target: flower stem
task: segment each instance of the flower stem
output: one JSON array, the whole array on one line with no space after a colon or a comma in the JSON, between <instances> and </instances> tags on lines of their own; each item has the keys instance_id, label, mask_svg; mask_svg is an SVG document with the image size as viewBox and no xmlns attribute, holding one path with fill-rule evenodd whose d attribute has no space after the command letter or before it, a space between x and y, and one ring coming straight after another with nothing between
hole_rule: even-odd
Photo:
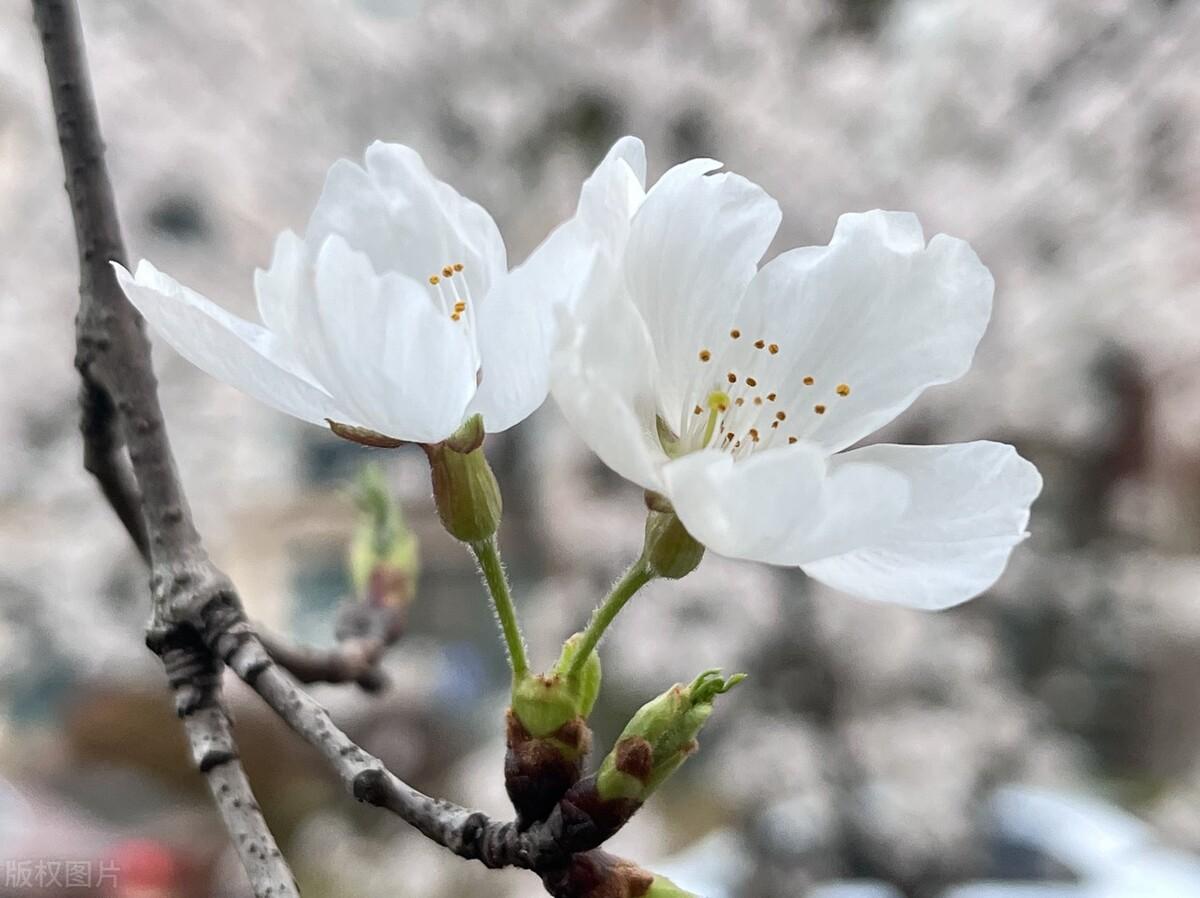
<instances>
[{"instance_id":1,"label":"flower stem","mask_svg":"<svg viewBox=\"0 0 1200 898\"><path fill-rule=\"evenodd\" d=\"M568 672L568 681L578 678L591 653L597 646L606 630L633 595L656 576L644 556L626 570L614 585L606 598L595 609L583 634L582 639Z\"/></svg>"},{"instance_id":2,"label":"flower stem","mask_svg":"<svg viewBox=\"0 0 1200 898\"><path fill-rule=\"evenodd\" d=\"M520 678L529 672L524 642L495 535L486 539L470 543L471 548L475 555L493 603L507 649L510 667L514 678Z\"/></svg>"}]
</instances>

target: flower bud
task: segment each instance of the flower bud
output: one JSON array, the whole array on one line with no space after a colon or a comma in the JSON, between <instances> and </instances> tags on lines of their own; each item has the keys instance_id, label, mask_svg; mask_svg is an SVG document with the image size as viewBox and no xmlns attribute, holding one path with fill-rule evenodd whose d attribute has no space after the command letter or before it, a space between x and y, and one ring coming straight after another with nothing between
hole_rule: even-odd
<instances>
[{"instance_id":1,"label":"flower bud","mask_svg":"<svg viewBox=\"0 0 1200 898\"><path fill-rule=\"evenodd\" d=\"M601 673L598 654L592 651L579 676L569 679L567 673L578 651L581 634L575 634L564 644L559 660L546 675L526 675L514 683L506 730L507 748L505 767L506 788L518 815L518 824L523 828L547 816L567 790L578 781L591 746L591 732L586 723L599 692Z\"/></svg>"},{"instance_id":2,"label":"flower bud","mask_svg":"<svg viewBox=\"0 0 1200 898\"><path fill-rule=\"evenodd\" d=\"M547 873L543 874L543 883L547 891L555 898L642 898L653 893L648 890L653 888L655 877L632 862L616 857L601 850L591 850L572 856L565 866Z\"/></svg>"},{"instance_id":3,"label":"flower bud","mask_svg":"<svg viewBox=\"0 0 1200 898\"><path fill-rule=\"evenodd\" d=\"M498 528L502 511L502 502L498 485L481 447L484 435L482 419L476 414L444 442L424 446L430 465L434 496L440 519L448 532L461 541L469 543L480 542L493 536Z\"/></svg>"},{"instance_id":4,"label":"flower bud","mask_svg":"<svg viewBox=\"0 0 1200 898\"><path fill-rule=\"evenodd\" d=\"M746 677L742 673L723 679L716 669L701 673L689 686L677 685L642 707L626 726L614 749L605 759L597 775L597 790L602 800L627 799L642 802L698 748L696 737L712 712L715 697L730 690Z\"/></svg>"},{"instance_id":5,"label":"flower bud","mask_svg":"<svg viewBox=\"0 0 1200 898\"><path fill-rule=\"evenodd\" d=\"M594 650L584 667L583 675L572 681L566 676L581 636L575 633L564 645L559 660L548 674L538 675L528 674L513 684L512 707L514 713L531 735L541 737L552 733L564 724L578 717L587 718L598 695L601 674L598 656Z\"/></svg>"},{"instance_id":6,"label":"flower bud","mask_svg":"<svg viewBox=\"0 0 1200 898\"><path fill-rule=\"evenodd\" d=\"M691 573L699 564L706 549L690 535L673 511L656 510L651 506L647 516L643 557L655 576L667 579L679 579Z\"/></svg>"},{"instance_id":7,"label":"flower bud","mask_svg":"<svg viewBox=\"0 0 1200 898\"><path fill-rule=\"evenodd\" d=\"M648 890L641 898L699 898L699 896L683 889L661 876L655 876Z\"/></svg>"},{"instance_id":8,"label":"flower bud","mask_svg":"<svg viewBox=\"0 0 1200 898\"><path fill-rule=\"evenodd\" d=\"M407 526L399 504L390 496L383 474L373 465L364 468L358 479L356 500L360 513L348 551L348 561L355 594L373 605L404 608L411 599L419 572L419 554L417 537Z\"/></svg>"}]
</instances>

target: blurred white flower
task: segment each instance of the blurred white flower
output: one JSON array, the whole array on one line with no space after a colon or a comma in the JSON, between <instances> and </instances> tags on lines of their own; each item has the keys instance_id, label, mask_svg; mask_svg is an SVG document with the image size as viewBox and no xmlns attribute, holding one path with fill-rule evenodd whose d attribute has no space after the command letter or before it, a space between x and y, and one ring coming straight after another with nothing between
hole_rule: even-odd
<instances>
[{"instance_id":1,"label":"blurred white flower","mask_svg":"<svg viewBox=\"0 0 1200 898\"><path fill-rule=\"evenodd\" d=\"M928 386L952 381L966 372L990 316L994 280L967 243L940 234L927 244L915 215L880 211L841 216L830 244L787 251L759 269L757 265L780 224L779 206L760 187L705 158L675 166L646 194L639 191L641 179L625 172L621 197L630 213L604 234L555 357L554 395L573 427L609 467L645 488L666 495L693 537L720 554L801 568L835 588L868 598L930 609L950 606L982 592L999 578L1013 546L1021 541L1042 478L1011 446L988 442L928 447L881 445L843 451L896 417Z\"/></svg>"},{"instance_id":2,"label":"blurred white flower","mask_svg":"<svg viewBox=\"0 0 1200 898\"><path fill-rule=\"evenodd\" d=\"M577 239L586 232L590 196L605 194L606 164L585 184L579 215L559 228L524 264L508 272L503 239L488 212L430 174L419 154L407 146L377 142L367 149L365 168L343 159L333 164L303 239L289 230L278 237L270 269L256 271L255 288L262 325L241 319L142 261L135 275L116 265L121 288L152 326L184 357L213 376L286 413L310 422L365 431L360 437L432 443L446 438L473 414L481 412L487 432L510 428L536 409L547 395L554 303L569 299L575 279L565 277L563 265L587 265L588 249Z\"/></svg>"}]
</instances>

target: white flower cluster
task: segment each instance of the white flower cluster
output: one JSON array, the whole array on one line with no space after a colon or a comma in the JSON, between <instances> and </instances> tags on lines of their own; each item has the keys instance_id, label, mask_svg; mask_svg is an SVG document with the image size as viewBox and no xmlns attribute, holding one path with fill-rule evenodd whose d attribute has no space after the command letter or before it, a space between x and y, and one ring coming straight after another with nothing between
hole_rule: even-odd
<instances>
[{"instance_id":1,"label":"white flower cluster","mask_svg":"<svg viewBox=\"0 0 1200 898\"><path fill-rule=\"evenodd\" d=\"M365 168L343 160L333 166L303 238L287 231L277 239L273 261L254 281L262 324L242 320L142 261L135 274L116 269L125 293L158 333L195 365L283 412L369 442L440 444L477 414L489 433L517 425L552 393L572 427L611 469L666 500L694 539L722 555L802 568L813 578L858 596L934 610L965 601L994 584L1024 532L1042 478L1011 446L986 441L940 446L854 445L902 413L928 387L965 374L991 314L993 278L966 243L940 234L927 242L914 215L879 211L841 216L828 245L794 249L758 266L780 223L780 207L763 189L706 158L678 164L647 190L645 151L639 139L620 139L582 187L576 215L553 231L525 262L509 270L503 239L488 212L431 174L418 154L406 145L375 143L366 152Z\"/></svg>"}]
</instances>

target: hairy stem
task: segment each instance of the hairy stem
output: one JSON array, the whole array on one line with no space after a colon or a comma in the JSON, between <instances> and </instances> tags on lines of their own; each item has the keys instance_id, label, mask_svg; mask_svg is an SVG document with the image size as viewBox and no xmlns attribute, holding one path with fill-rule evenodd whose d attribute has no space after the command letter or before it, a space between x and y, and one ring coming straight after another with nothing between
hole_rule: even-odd
<instances>
[{"instance_id":1,"label":"hairy stem","mask_svg":"<svg viewBox=\"0 0 1200 898\"><path fill-rule=\"evenodd\" d=\"M471 547L479 564L484 580L489 592L499 621L506 646L511 670L515 679L529 673L525 645L495 535L485 540L471 543Z\"/></svg>"},{"instance_id":2,"label":"hairy stem","mask_svg":"<svg viewBox=\"0 0 1200 898\"><path fill-rule=\"evenodd\" d=\"M594 611L585 630L576 654L568 671L568 680L576 680L580 676L590 654L596 648L607 629L632 596L655 577L644 556L630 566L615 583L608 595Z\"/></svg>"}]
</instances>

